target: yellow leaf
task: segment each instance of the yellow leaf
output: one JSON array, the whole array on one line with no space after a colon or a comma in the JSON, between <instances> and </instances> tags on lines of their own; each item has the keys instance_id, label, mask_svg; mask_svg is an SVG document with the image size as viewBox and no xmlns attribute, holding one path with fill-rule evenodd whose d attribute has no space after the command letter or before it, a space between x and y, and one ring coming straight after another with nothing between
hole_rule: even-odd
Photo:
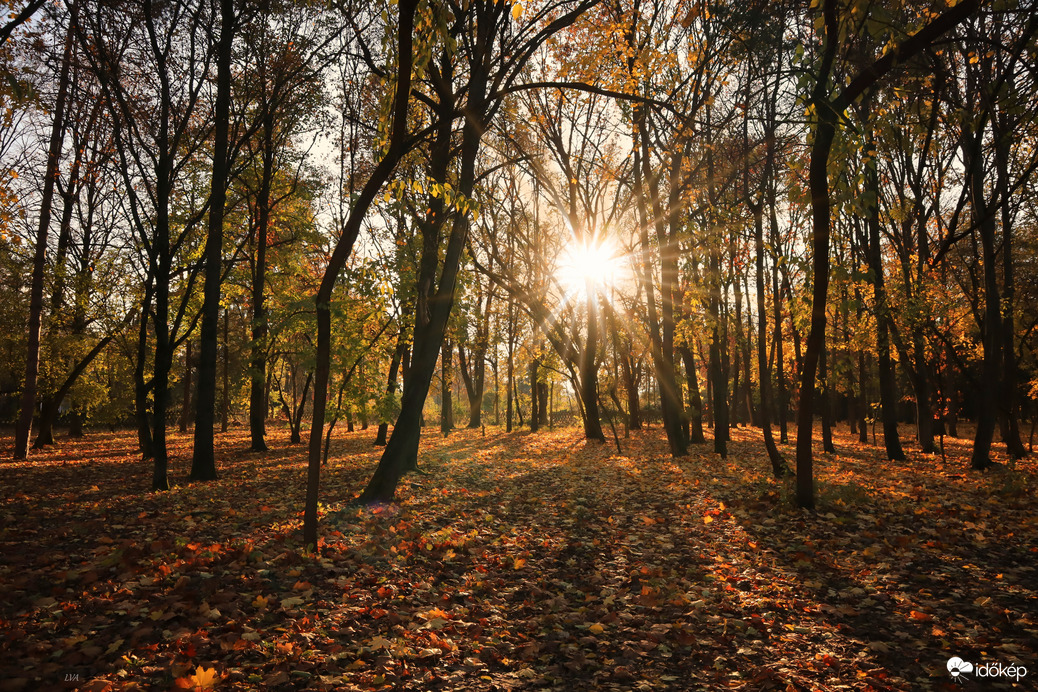
<instances>
[{"instance_id":1,"label":"yellow leaf","mask_svg":"<svg viewBox=\"0 0 1038 692\"><path fill-rule=\"evenodd\" d=\"M603 625L598 623L594 623L588 628L591 633L598 634L602 634L605 629Z\"/></svg>"},{"instance_id":2,"label":"yellow leaf","mask_svg":"<svg viewBox=\"0 0 1038 692\"><path fill-rule=\"evenodd\" d=\"M712 516L707 515L703 517L704 524L708 524L714 521Z\"/></svg>"},{"instance_id":3,"label":"yellow leaf","mask_svg":"<svg viewBox=\"0 0 1038 692\"><path fill-rule=\"evenodd\" d=\"M524 9L522 3L517 2L513 6L511 14L514 21L518 21L521 17L523 13Z\"/></svg>"},{"instance_id":4,"label":"yellow leaf","mask_svg":"<svg viewBox=\"0 0 1038 692\"><path fill-rule=\"evenodd\" d=\"M522 558L516 558L514 562L514 569L518 570L522 568L526 563L526 559Z\"/></svg>"},{"instance_id":5,"label":"yellow leaf","mask_svg":"<svg viewBox=\"0 0 1038 692\"><path fill-rule=\"evenodd\" d=\"M438 618L446 619L450 617L449 613L437 607L435 607L425 612L417 613L417 615L427 620Z\"/></svg>"},{"instance_id":6,"label":"yellow leaf","mask_svg":"<svg viewBox=\"0 0 1038 692\"><path fill-rule=\"evenodd\" d=\"M177 687L203 691L212 690L219 680L219 676L215 668L204 669L199 665L193 675L183 678L177 678L176 683Z\"/></svg>"}]
</instances>

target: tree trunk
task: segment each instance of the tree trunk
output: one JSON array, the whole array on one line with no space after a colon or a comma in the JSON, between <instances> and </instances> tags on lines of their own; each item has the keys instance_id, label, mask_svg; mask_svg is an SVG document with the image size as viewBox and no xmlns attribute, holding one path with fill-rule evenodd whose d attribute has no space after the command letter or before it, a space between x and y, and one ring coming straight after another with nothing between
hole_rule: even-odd
<instances>
[{"instance_id":1,"label":"tree trunk","mask_svg":"<svg viewBox=\"0 0 1038 692\"><path fill-rule=\"evenodd\" d=\"M265 297L266 260L269 228L271 186L274 172L273 115L273 111L264 117L263 134L263 165L257 200L257 221L255 231L255 265L253 271L251 293L253 319L251 333L250 388L249 417L251 450L261 452L268 450L265 440L265 425L267 413L266 384L266 362L268 327Z\"/></svg>"},{"instance_id":2,"label":"tree trunk","mask_svg":"<svg viewBox=\"0 0 1038 692\"><path fill-rule=\"evenodd\" d=\"M311 550L317 549L317 512L322 454L324 416L326 412L328 383L330 372L331 330L330 303L335 283L352 250L364 219L377 191L390 176L404 153L404 139L407 133L407 114L411 85L414 16L418 0L399 0L399 22L397 34L398 58L397 82L393 106L393 120L388 150L373 171L355 201L346 224L333 252L316 297L317 339L312 424L309 439L307 485L304 513L303 543ZM414 413L417 423L420 419L420 409Z\"/></svg>"},{"instance_id":3,"label":"tree trunk","mask_svg":"<svg viewBox=\"0 0 1038 692\"><path fill-rule=\"evenodd\" d=\"M408 471L417 468L417 456L420 433L419 416L425 402L435 365L437 355L444 340L448 320L455 296L457 279L462 257L469 235L470 219L466 213L454 217L446 248L441 263L438 231L443 225L443 217L435 211L439 206L431 205L434 211L423 230L423 245L419 269L413 356L410 377L404 388L401 414L373 476L358 499L359 503L392 502L400 478ZM478 56L470 61L465 123L463 127L458 182L459 192L467 199L472 197L475 184L475 164L484 128L483 119L487 113L486 92L488 87L483 56ZM438 115L447 131L447 144L450 140L450 122L454 115L453 93L445 100L440 100L445 112ZM484 23L480 22L477 28L476 44L487 50L493 42ZM438 265L442 267L438 284L435 280Z\"/></svg>"},{"instance_id":4,"label":"tree trunk","mask_svg":"<svg viewBox=\"0 0 1038 692\"><path fill-rule=\"evenodd\" d=\"M598 374L596 358L599 340L598 325L597 296L589 281L586 280L587 334L580 362L580 397L584 412L584 433L586 439L605 443L605 439L600 420L598 398Z\"/></svg>"},{"instance_id":5,"label":"tree trunk","mask_svg":"<svg viewBox=\"0 0 1038 692\"><path fill-rule=\"evenodd\" d=\"M482 425L482 405L484 390L485 368L485 348L477 344L476 348L467 359L463 346L460 342L458 345L459 365L466 391L469 408L469 421L467 427L471 429L479 429Z\"/></svg>"},{"instance_id":6,"label":"tree trunk","mask_svg":"<svg viewBox=\"0 0 1038 692\"><path fill-rule=\"evenodd\" d=\"M994 465L989 456L1000 405L1002 374L1002 346L1001 301L998 284L995 243L996 229L995 218L988 208L985 196L985 180L981 150L983 138L983 129L973 135L967 175L968 194L979 236L981 240L984 290L984 314L981 332L983 353L982 372L977 410L977 424L971 461L972 468L982 470Z\"/></svg>"},{"instance_id":7,"label":"tree trunk","mask_svg":"<svg viewBox=\"0 0 1038 692\"><path fill-rule=\"evenodd\" d=\"M221 432L227 432L229 421L229 362L230 358L229 347L229 310L224 308L223 315L223 348L221 408ZM265 405L269 398L269 383L265 390L266 394L264 399Z\"/></svg>"},{"instance_id":8,"label":"tree trunk","mask_svg":"<svg viewBox=\"0 0 1038 692\"><path fill-rule=\"evenodd\" d=\"M36 239L30 288L26 361L20 416L15 430L14 459L27 459L32 424L35 413L40 360L40 341L43 306L44 278L46 267L46 256L54 190L60 172L59 166L65 128L64 121L78 11L78 3L73 0L70 9L70 24L66 34L54 108Z\"/></svg>"},{"instance_id":9,"label":"tree trunk","mask_svg":"<svg viewBox=\"0 0 1038 692\"><path fill-rule=\"evenodd\" d=\"M301 427L310 388L312 384L314 376L314 372L308 372L302 393L297 405L290 418L290 443L297 444L301 443Z\"/></svg>"},{"instance_id":10,"label":"tree trunk","mask_svg":"<svg viewBox=\"0 0 1038 692\"><path fill-rule=\"evenodd\" d=\"M776 260L772 275L773 281L773 336L775 352L775 371L777 386L777 398L776 405L779 428L779 441L784 444L788 443L788 428L789 396L787 388L785 370L784 339L782 326L784 317L782 313L782 292L779 277L780 272L776 255ZM773 203L771 217L771 237L774 245L776 238L777 219Z\"/></svg>"},{"instance_id":11,"label":"tree trunk","mask_svg":"<svg viewBox=\"0 0 1038 692\"><path fill-rule=\"evenodd\" d=\"M1001 298L1002 314L1001 334L1003 350L1000 416L1004 430L1002 436L1008 455L1015 460L1028 456L1021 439L1019 421L1018 370L1015 345L1016 338L1014 312L1015 295L1013 241L1014 230L1013 217L1010 206L1006 201L1011 193L1009 177L1009 146L1012 133L1003 131L999 126L1000 120L997 113L993 120L996 143L995 152L997 194L1003 202L1000 207L1002 238L1002 294Z\"/></svg>"},{"instance_id":12,"label":"tree trunk","mask_svg":"<svg viewBox=\"0 0 1038 692\"><path fill-rule=\"evenodd\" d=\"M705 436L703 426L703 407L698 380L698 374L694 354L691 347L686 343L679 348L682 359L689 393L690 425L689 442L695 444L705 444Z\"/></svg>"},{"instance_id":13,"label":"tree trunk","mask_svg":"<svg viewBox=\"0 0 1038 692\"><path fill-rule=\"evenodd\" d=\"M183 384L183 395L181 412L179 420L179 432L186 433L191 413L192 363L192 340L188 338L185 344L184 377Z\"/></svg>"},{"instance_id":14,"label":"tree trunk","mask_svg":"<svg viewBox=\"0 0 1038 692\"><path fill-rule=\"evenodd\" d=\"M901 462L906 458L902 448L898 431L896 404L897 400L895 374L890 355L891 346L889 333L890 315L886 294L880 242L879 201L879 184L876 163L873 159L866 167L866 192L870 200L867 222L869 237L869 263L873 278L874 308L877 325L877 359L879 378L880 399L884 444L888 459ZM867 147L872 147L871 132Z\"/></svg>"},{"instance_id":15,"label":"tree trunk","mask_svg":"<svg viewBox=\"0 0 1038 692\"><path fill-rule=\"evenodd\" d=\"M232 47L236 21L233 0L220 0L220 32L217 50L217 72L214 137L209 215L205 251L205 265L194 435L194 443L190 481L209 481L217 479L214 444L220 300L223 269L222 256L224 216L230 164L228 158L230 118Z\"/></svg>"},{"instance_id":16,"label":"tree trunk","mask_svg":"<svg viewBox=\"0 0 1038 692\"><path fill-rule=\"evenodd\" d=\"M759 205L755 210L754 238L755 248L755 282L758 287L756 301L758 328L757 351L760 398L759 417L766 450L774 477L779 478L789 474L789 469L776 444L771 429L771 420L770 374L768 370L767 343L764 337L767 332L765 284L763 226L763 209ZM774 172L774 131L768 133L765 175L766 184L770 185L770 179Z\"/></svg>"},{"instance_id":17,"label":"tree trunk","mask_svg":"<svg viewBox=\"0 0 1038 692\"><path fill-rule=\"evenodd\" d=\"M531 359L529 367L529 374L531 397L530 422L530 428L531 432L538 432L540 424L540 417L538 414L538 409L539 401L537 396L537 392L539 372L539 359L535 357Z\"/></svg>"},{"instance_id":18,"label":"tree trunk","mask_svg":"<svg viewBox=\"0 0 1038 692\"><path fill-rule=\"evenodd\" d=\"M142 304L138 329L138 337L133 377L135 402L134 415L137 426L139 450L143 459L151 459L154 455L154 449L149 416L148 397L150 386L145 380L145 373L149 348L148 316L151 308L152 288L153 277L149 276L146 281L144 298Z\"/></svg>"},{"instance_id":19,"label":"tree trunk","mask_svg":"<svg viewBox=\"0 0 1038 692\"><path fill-rule=\"evenodd\" d=\"M450 339L444 339L440 357L441 367L441 398L440 429L443 436L447 437L454 427L453 414L452 385L452 375L451 368L453 347Z\"/></svg>"},{"instance_id":20,"label":"tree trunk","mask_svg":"<svg viewBox=\"0 0 1038 692\"><path fill-rule=\"evenodd\" d=\"M836 452L832 439L833 418L832 407L832 392L830 386L828 356L828 349L824 343L820 355L819 374L821 413L823 451L832 454Z\"/></svg>"},{"instance_id":21,"label":"tree trunk","mask_svg":"<svg viewBox=\"0 0 1038 692\"><path fill-rule=\"evenodd\" d=\"M639 239L645 257L652 257L648 228L654 228L660 264L660 283L656 287L650 262L643 262L641 281L645 293L649 333L649 344L655 377L660 393L660 412L671 455L677 457L686 455L688 442L683 421L684 409L674 367L675 301L678 279L678 244L675 229L668 229L667 220L662 208L658 178L652 174L647 128L647 113L644 106L637 103L634 107L634 135L636 142L634 181L639 219ZM680 176L681 154L679 150L675 155L675 164L671 173L672 177ZM677 190L670 200L673 205L680 204L680 194ZM656 290L660 292L660 305L657 311ZM672 180L673 189L679 187L677 180ZM629 41L634 44L632 32ZM630 67L633 73L633 61Z\"/></svg>"},{"instance_id":22,"label":"tree trunk","mask_svg":"<svg viewBox=\"0 0 1038 692\"><path fill-rule=\"evenodd\" d=\"M405 346L402 332L398 337L397 344L390 365L386 388L387 396L391 396L397 392L399 367L403 356L403 350ZM387 442L388 422L380 422L377 432L377 436L374 444L377 446L385 446Z\"/></svg>"},{"instance_id":23,"label":"tree trunk","mask_svg":"<svg viewBox=\"0 0 1038 692\"><path fill-rule=\"evenodd\" d=\"M513 393L515 388L514 371L515 327L514 300L509 298L508 316L509 322L508 326L507 345L506 380L507 378L506 407L506 433L512 432L513 426Z\"/></svg>"}]
</instances>

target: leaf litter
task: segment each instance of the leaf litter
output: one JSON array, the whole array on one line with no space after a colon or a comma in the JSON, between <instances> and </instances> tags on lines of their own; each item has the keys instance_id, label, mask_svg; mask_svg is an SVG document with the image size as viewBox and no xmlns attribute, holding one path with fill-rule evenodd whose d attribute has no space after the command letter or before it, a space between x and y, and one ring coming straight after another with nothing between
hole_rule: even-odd
<instances>
[{"instance_id":1,"label":"leaf litter","mask_svg":"<svg viewBox=\"0 0 1038 692\"><path fill-rule=\"evenodd\" d=\"M756 430L735 428L727 461L696 448L686 459L671 459L657 431L636 432L616 448L582 441L576 429L508 435L465 430L423 439L421 474L405 477L394 505L360 508L350 504L378 460L368 431L342 435L322 476L322 541L319 555L307 554L299 543L306 451L276 436L267 455L245 452L247 434L239 430L219 437L220 481L187 485L190 438L173 436L171 492L147 493L150 470L126 435L102 434L0 468L4 478L0 622L0 690L267 689L618 689L871 690L953 689L944 664L951 657L1037 667L1035 461L1026 460L983 474L968 472L967 447L950 444L947 458L915 454L898 464L838 433L836 455L817 455L819 503L815 513L794 508L790 481L771 480Z\"/></svg>"}]
</instances>

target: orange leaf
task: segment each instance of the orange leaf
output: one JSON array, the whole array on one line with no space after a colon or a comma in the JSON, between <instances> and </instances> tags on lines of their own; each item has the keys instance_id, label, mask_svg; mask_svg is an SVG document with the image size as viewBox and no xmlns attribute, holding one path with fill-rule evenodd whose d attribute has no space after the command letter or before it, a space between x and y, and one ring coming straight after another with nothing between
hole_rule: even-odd
<instances>
[{"instance_id":1,"label":"orange leaf","mask_svg":"<svg viewBox=\"0 0 1038 692\"><path fill-rule=\"evenodd\" d=\"M206 691L214 689L220 678L215 668L203 669L202 666L198 666L194 674L186 677L177 678L175 681L175 686L181 689L189 689L199 691Z\"/></svg>"}]
</instances>

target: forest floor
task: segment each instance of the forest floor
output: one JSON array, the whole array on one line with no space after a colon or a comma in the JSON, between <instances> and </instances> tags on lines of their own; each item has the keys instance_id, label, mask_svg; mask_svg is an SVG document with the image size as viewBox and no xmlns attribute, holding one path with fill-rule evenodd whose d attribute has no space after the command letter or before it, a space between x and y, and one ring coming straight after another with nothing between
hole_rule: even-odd
<instances>
[{"instance_id":1,"label":"forest floor","mask_svg":"<svg viewBox=\"0 0 1038 692\"><path fill-rule=\"evenodd\" d=\"M836 455L816 454L819 503L815 513L794 508L791 482L770 480L758 429L737 429L726 462L700 446L687 459L671 460L658 427L606 445L585 443L575 429L506 435L490 428L424 437L420 461L425 474L405 477L394 505L359 509L346 503L362 489L378 458L373 429L341 436L322 475L321 556L309 556L299 546L306 450L275 431L269 454L246 453L247 435L242 429L218 436L219 482L188 485L190 437L172 435L171 492L149 493L150 466L136 458L133 434L96 433L32 456L29 462L0 464L3 491L0 532L0 690L117 689L709 689L788 690L1032 689L1038 677L1038 464L1032 459L980 473L968 471L968 441L948 439L946 459L909 452L907 463L888 463L877 450L839 433ZM955 655L976 666L965 685L955 686L945 664ZM977 677L983 663L987 673L1027 670L1026 677Z\"/></svg>"}]
</instances>

